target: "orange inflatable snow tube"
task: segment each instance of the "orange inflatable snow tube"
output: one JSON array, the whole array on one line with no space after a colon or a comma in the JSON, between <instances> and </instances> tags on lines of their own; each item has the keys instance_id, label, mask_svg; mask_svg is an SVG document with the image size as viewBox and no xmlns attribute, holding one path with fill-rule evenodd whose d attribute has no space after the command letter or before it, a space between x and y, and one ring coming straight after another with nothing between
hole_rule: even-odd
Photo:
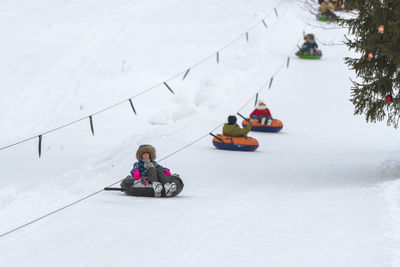
<instances>
[{"instance_id":1,"label":"orange inflatable snow tube","mask_svg":"<svg viewBox=\"0 0 400 267\"><path fill-rule=\"evenodd\" d=\"M276 119L273 119L270 125L261 124L258 120L254 120L253 125L251 131L270 132L278 132L283 128L283 124L280 120ZM245 127L248 125L248 122L245 120L242 121L242 126Z\"/></svg>"},{"instance_id":2,"label":"orange inflatable snow tube","mask_svg":"<svg viewBox=\"0 0 400 267\"><path fill-rule=\"evenodd\" d=\"M257 149L259 145L257 139L250 137L232 137L219 134L217 136L212 139L213 143L216 148L221 149L229 150L248 151L253 151Z\"/></svg>"}]
</instances>

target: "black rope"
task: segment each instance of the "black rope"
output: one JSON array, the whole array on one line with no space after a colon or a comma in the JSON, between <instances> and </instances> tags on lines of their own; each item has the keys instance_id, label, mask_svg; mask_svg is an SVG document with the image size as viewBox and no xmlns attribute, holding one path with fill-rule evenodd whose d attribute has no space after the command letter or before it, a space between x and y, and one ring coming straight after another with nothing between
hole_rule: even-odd
<instances>
[{"instance_id":1,"label":"black rope","mask_svg":"<svg viewBox=\"0 0 400 267\"><path fill-rule=\"evenodd\" d=\"M93 136L94 134L94 129L92 116L89 116L90 124L90 126L91 130Z\"/></svg>"},{"instance_id":2,"label":"black rope","mask_svg":"<svg viewBox=\"0 0 400 267\"><path fill-rule=\"evenodd\" d=\"M167 83L168 82L164 82L164 84L169 91L173 94L176 94L174 92Z\"/></svg>"},{"instance_id":3,"label":"black rope","mask_svg":"<svg viewBox=\"0 0 400 267\"><path fill-rule=\"evenodd\" d=\"M38 149L39 159L41 157L42 145L42 135L40 135L38 136L39 140L38 145Z\"/></svg>"},{"instance_id":4,"label":"black rope","mask_svg":"<svg viewBox=\"0 0 400 267\"><path fill-rule=\"evenodd\" d=\"M51 212L38 218L31 221L15 228L6 232L1 234L0 237L3 237L22 228L23 228L36 222L52 215L71 206L83 201L103 191L103 189L102 189L95 192L80 199L69 204ZM122 180L119 181L107 186L110 187L116 184Z\"/></svg>"},{"instance_id":5,"label":"black rope","mask_svg":"<svg viewBox=\"0 0 400 267\"><path fill-rule=\"evenodd\" d=\"M208 134L214 137L218 140L222 142L223 143L225 143L222 138L221 138L216 135L215 135L211 132Z\"/></svg>"},{"instance_id":6,"label":"black rope","mask_svg":"<svg viewBox=\"0 0 400 267\"><path fill-rule=\"evenodd\" d=\"M268 27L264 19L261 20L266 29L268 29Z\"/></svg>"},{"instance_id":7,"label":"black rope","mask_svg":"<svg viewBox=\"0 0 400 267\"><path fill-rule=\"evenodd\" d=\"M63 210L67 208L83 201L87 199L104 191L104 188L101 189L93 193L73 202L58 209L44 215L31 221L6 232L2 233L0 236L0 238L25 227L30 225L38 221L50 216ZM210 134L206 134L188 144L160 159L159 162L160 162L166 159L187 148L198 142L208 136ZM113 183L105 187L110 187L116 184L121 182L123 180L119 180L119 181ZM223 124L224 123L220 124L211 131L213 131L222 126Z\"/></svg>"},{"instance_id":8,"label":"black rope","mask_svg":"<svg viewBox=\"0 0 400 267\"><path fill-rule=\"evenodd\" d=\"M257 106L258 97L258 93L257 91L255 98L255 102L254 106Z\"/></svg>"},{"instance_id":9,"label":"black rope","mask_svg":"<svg viewBox=\"0 0 400 267\"><path fill-rule=\"evenodd\" d=\"M0 234L0 237L3 237L18 230L28 226L36 222L52 215L81 202L87 199L104 191L104 188L101 189L91 194L77 200L71 203L51 212L44 215L31 221L6 232ZM207 137L210 133L214 131L223 125L225 123L221 123L208 133L200 137L186 145L173 152L162 158L158 161L160 162L172 156L189 147L203 139ZM255 96L252 96L238 111L238 113L252 101ZM257 94L269 84L269 82L267 82L258 90ZM119 180L119 181L113 183L105 187L110 187L122 181L123 180ZM280 66L275 74L282 68Z\"/></svg>"},{"instance_id":10,"label":"black rope","mask_svg":"<svg viewBox=\"0 0 400 267\"><path fill-rule=\"evenodd\" d=\"M20 229L30 225L36 222L63 210L67 208L85 200L104 191L104 187L102 189L95 192L80 199L69 204L49 213L31 221L15 228L6 232L1 234L0 237L3 237L7 235ZM198 142L208 136L211 133L207 133L186 145L160 159L159 162L160 162L166 159L187 148ZM254 97L253 95L247 103L241 107L238 111L239 113ZM209 132L212 132L223 125L225 123L221 123L212 130ZM116 182L106 187L110 187L122 181L123 180L120 180ZM267 83L263 85L259 91L263 89L263 88L267 86L268 82Z\"/></svg>"},{"instance_id":11,"label":"black rope","mask_svg":"<svg viewBox=\"0 0 400 267\"><path fill-rule=\"evenodd\" d=\"M42 133L10 144L2 147L0 147L0 151L7 149L12 147L29 141L35 139L40 135L42 136L50 133L64 128L77 123L90 117L106 111L111 109L117 106L121 105L130 99L138 97L148 92L153 90L169 81L170 81L186 73L188 69L192 69L198 66L209 59L215 56L216 52L215 52L206 57L189 67L164 81L157 84L149 88L142 91L135 95L123 100L119 102L104 108L90 115L84 117L65 124ZM225 49L230 46L237 41L243 37L243 33L236 38L227 43L226 45L221 48L217 50L218 52ZM255 24L251 27L244 32L248 32L252 30L265 19L271 15L271 11L260 21ZM286 0L281 0L276 7L278 7Z\"/></svg>"},{"instance_id":12,"label":"black rope","mask_svg":"<svg viewBox=\"0 0 400 267\"><path fill-rule=\"evenodd\" d=\"M136 116L137 114L132 101L133 100L129 99L129 102L133 111Z\"/></svg>"},{"instance_id":13,"label":"black rope","mask_svg":"<svg viewBox=\"0 0 400 267\"><path fill-rule=\"evenodd\" d=\"M190 68L188 68L183 77L182 80L186 80L185 79L190 71Z\"/></svg>"},{"instance_id":14,"label":"black rope","mask_svg":"<svg viewBox=\"0 0 400 267\"><path fill-rule=\"evenodd\" d=\"M209 135L209 133L208 133L204 135L195 140L179 149L173 152L159 160L159 162L160 162L166 159L183 150L189 147L203 139ZM216 129L220 127L225 123L222 123L220 124L212 130L211 131L211 132L216 130Z\"/></svg>"}]
</instances>

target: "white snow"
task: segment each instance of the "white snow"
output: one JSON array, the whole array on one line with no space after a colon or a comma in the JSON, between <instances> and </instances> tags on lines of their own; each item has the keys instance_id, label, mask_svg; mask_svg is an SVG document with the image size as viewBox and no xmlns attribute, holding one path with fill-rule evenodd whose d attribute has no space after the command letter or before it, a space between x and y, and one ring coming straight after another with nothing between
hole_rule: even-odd
<instances>
[{"instance_id":1,"label":"white snow","mask_svg":"<svg viewBox=\"0 0 400 267\"><path fill-rule=\"evenodd\" d=\"M182 176L185 186L181 196L171 199L135 198L116 192L103 192L35 223L0 238L0 266L322 266L400 266L400 159L398 132L382 123L367 124L362 116L354 116L350 98L351 78L356 78L344 63L343 57L355 55L344 46L321 46L324 56L320 61L297 60L293 52L304 31L312 32L323 42L340 42L347 31L332 24L320 24L302 8L302 1L220 0L99 0L93 1L59 0L15 1L5 0L0 3L0 30L3 40L0 44L0 133L0 147L89 115L103 108L128 98L183 71L221 48L266 16L267 30L260 22L249 34L249 44L244 37L221 51L219 65L214 55L191 70L184 81L181 75L167 82L175 94L162 85L132 100L139 115L134 115L128 102L93 117L95 135L91 136L89 119L43 136L42 158L37 157L37 139L0 151L0 235L120 180L129 173L139 144L155 145L160 159L205 135L248 102L241 112L245 116L253 110L254 94L274 75L273 88L263 90L259 97L265 100L273 115L284 123L283 131L276 134L250 132L261 144L257 151L248 153L217 150L212 146L211 135L159 163ZM278 8L279 18L274 15L274 6ZM286 69L287 56L291 65Z\"/></svg>"}]
</instances>

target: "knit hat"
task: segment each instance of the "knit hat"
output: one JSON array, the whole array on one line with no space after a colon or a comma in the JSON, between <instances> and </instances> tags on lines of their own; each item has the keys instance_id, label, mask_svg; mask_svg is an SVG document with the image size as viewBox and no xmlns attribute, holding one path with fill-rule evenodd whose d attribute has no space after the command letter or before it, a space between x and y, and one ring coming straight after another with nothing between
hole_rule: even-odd
<instances>
[{"instance_id":1,"label":"knit hat","mask_svg":"<svg viewBox=\"0 0 400 267\"><path fill-rule=\"evenodd\" d=\"M232 124L231 125L235 124L237 120L236 116L230 115L228 118L228 124Z\"/></svg>"},{"instance_id":2,"label":"knit hat","mask_svg":"<svg viewBox=\"0 0 400 267\"><path fill-rule=\"evenodd\" d=\"M258 103L256 108L260 110L265 110L267 107L264 101L260 100Z\"/></svg>"},{"instance_id":3,"label":"knit hat","mask_svg":"<svg viewBox=\"0 0 400 267\"><path fill-rule=\"evenodd\" d=\"M140 145L137 151L136 156L137 160L141 161L142 154L146 152L150 154L150 158L152 161L156 159L156 151L154 147L150 145L146 144L142 145Z\"/></svg>"},{"instance_id":4,"label":"knit hat","mask_svg":"<svg viewBox=\"0 0 400 267\"><path fill-rule=\"evenodd\" d=\"M309 40L307 39L314 40L315 36L314 38L314 34L310 33L311 34L308 34L304 36L304 40Z\"/></svg>"}]
</instances>

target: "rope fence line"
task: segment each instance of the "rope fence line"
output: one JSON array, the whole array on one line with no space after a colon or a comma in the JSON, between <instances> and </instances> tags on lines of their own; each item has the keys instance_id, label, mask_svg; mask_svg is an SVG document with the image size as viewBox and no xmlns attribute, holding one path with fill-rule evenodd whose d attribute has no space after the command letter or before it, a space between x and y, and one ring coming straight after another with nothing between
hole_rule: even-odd
<instances>
[{"instance_id":1,"label":"rope fence line","mask_svg":"<svg viewBox=\"0 0 400 267\"><path fill-rule=\"evenodd\" d=\"M103 191L103 189L95 192L82 198L71 203L60 208L42 216L31 221L15 228L6 232L2 233L0 236L0 238L12 233L18 230L26 227L34 223L52 215L61 211L65 209L83 201L93 196L98 194ZM114 183L108 186L112 186L116 184L122 180L119 181Z\"/></svg>"},{"instance_id":2,"label":"rope fence line","mask_svg":"<svg viewBox=\"0 0 400 267\"><path fill-rule=\"evenodd\" d=\"M77 200L62 207L26 223L1 234L0 233L0 238L26 227L34 223L68 208L92 197L104 191L104 188L92 193ZM161 162L166 159L171 157L183 150L197 143L210 135L214 131L222 126L225 123L220 123L220 124L207 133L201 136L187 144L174 151L160 159L159 162ZM256 92L244 105L239 108L238 113L244 109L248 104L252 102L254 98L258 98L259 93L270 85L271 79L270 79L262 85ZM272 78L280 72L285 65L287 65L287 61L286 57L280 66L273 72ZM110 187L122 181L121 179L105 187ZM297 46L289 53L292 54L296 50Z\"/></svg>"},{"instance_id":3,"label":"rope fence line","mask_svg":"<svg viewBox=\"0 0 400 267\"><path fill-rule=\"evenodd\" d=\"M18 230L26 227L34 223L52 215L92 197L104 191L103 189L97 191L79 199L71 203L49 213L42 216L22 225L1 234L0 233L0 237L3 237L14 232ZM282 70L283 66L288 66L289 59L291 54L297 49L297 45L291 52L287 60L285 59L282 63L273 74L270 80L262 85L256 92L256 94L251 97L238 111L239 112L243 110L254 98L258 99L258 94L269 85L270 85L273 78L276 75ZM160 162L168 158L189 147L200 141L210 135L208 133L191 142L160 159L159 162ZM210 132L214 131L223 125L225 123L221 123L212 130ZM110 187L122 181L122 179L107 186ZM298 42L303 38L301 37ZM304 33L305 27L303 31Z\"/></svg>"},{"instance_id":4,"label":"rope fence line","mask_svg":"<svg viewBox=\"0 0 400 267\"><path fill-rule=\"evenodd\" d=\"M281 0L276 6L275 8L268 13L260 20L252 26L248 28L245 32L241 34L216 51L207 56L196 63L193 64L184 70L179 72L162 82L160 82L128 98L111 105L91 114L81 118L36 135L4 146L0 147L0 151L13 147L18 145L38 138L42 139L43 136L56 131L60 130L73 124L75 124L84 120L90 119L92 128L93 126L92 117L99 114L114 108L125 103L125 102L129 102L133 109L136 114L132 101L133 98L136 98L153 90L157 88L162 85L166 85L166 83L179 77L183 75L183 79L186 77L190 70L197 67L206 61L216 56L218 64L220 60L220 52L231 46L233 44L244 37L248 38L248 33L261 24L267 27L265 21L271 14L275 13L279 20L280 19L277 13L277 8L286 0ZM39 146L38 150L41 151L41 147ZM170 90L172 93L174 91ZM41 153L39 153L40 158Z\"/></svg>"}]
</instances>

